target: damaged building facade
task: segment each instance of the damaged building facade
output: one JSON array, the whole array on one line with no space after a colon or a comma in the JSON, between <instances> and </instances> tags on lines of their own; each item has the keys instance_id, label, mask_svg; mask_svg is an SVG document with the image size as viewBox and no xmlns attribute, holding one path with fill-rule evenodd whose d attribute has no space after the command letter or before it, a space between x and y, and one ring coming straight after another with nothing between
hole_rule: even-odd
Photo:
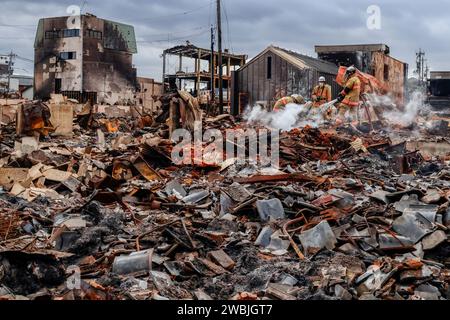
<instances>
[{"instance_id":1,"label":"damaged building facade","mask_svg":"<svg viewBox=\"0 0 450 320\"><path fill-rule=\"evenodd\" d=\"M429 94L428 97L428 103L435 108L440 109L447 108L450 104L450 71L430 71L430 77L428 87Z\"/></svg>"},{"instance_id":2,"label":"damaged building facade","mask_svg":"<svg viewBox=\"0 0 450 320\"><path fill-rule=\"evenodd\" d=\"M76 99L81 102L90 101L94 103L111 104L129 104L133 101L137 86L136 71L132 62L133 54L137 54L137 46L133 26L98 18L89 14L79 16L79 21L67 17L45 18L40 20L38 25L35 42L35 69L34 74L35 98L42 99L48 99L52 93L60 93L70 98Z\"/></svg>"},{"instance_id":3,"label":"damaged building facade","mask_svg":"<svg viewBox=\"0 0 450 320\"><path fill-rule=\"evenodd\" d=\"M9 65L9 61L10 57L6 55L0 55L0 75L6 75L8 73Z\"/></svg>"},{"instance_id":4,"label":"damaged building facade","mask_svg":"<svg viewBox=\"0 0 450 320\"><path fill-rule=\"evenodd\" d=\"M164 88L163 83L155 81L154 79L141 77L137 77L138 87L139 89L136 95L137 100L139 105L143 107L145 111L149 111L153 112L159 109L162 104L154 98L160 98L163 94Z\"/></svg>"},{"instance_id":5,"label":"damaged building facade","mask_svg":"<svg viewBox=\"0 0 450 320\"><path fill-rule=\"evenodd\" d=\"M390 48L384 44L362 44L358 45L326 45L314 46L319 59L327 61L340 66L349 66L354 65L358 70L371 75L389 87L393 98L397 104L402 105L404 104L406 85L408 77L408 64L394 58L390 56Z\"/></svg>"},{"instance_id":6,"label":"damaged building facade","mask_svg":"<svg viewBox=\"0 0 450 320\"><path fill-rule=\"evenodd\" d=\"M309 98L314 87L318 82L319 76L324 76L329 84L332 86L332 93L333 97L337 95L339 91L339 87L334 80L336 77L338 69L335 64L274 46L269 46L243 67L234 73L232 104L233 108L233 113L237 114L242 113L247 105L253 105L258 104L270 109L278 99L286 95L299 94Z\"/></svg>"}]
</instances>

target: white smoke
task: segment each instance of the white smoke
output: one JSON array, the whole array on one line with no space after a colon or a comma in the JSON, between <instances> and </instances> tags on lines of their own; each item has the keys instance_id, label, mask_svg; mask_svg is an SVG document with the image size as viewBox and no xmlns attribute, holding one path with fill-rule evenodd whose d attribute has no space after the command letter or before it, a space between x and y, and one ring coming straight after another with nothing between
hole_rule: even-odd
<instances>
[{"instance_id":1,"label":"white smoke","mask_svg":"<svg viewBox=\"0 0 450 320\"><path fill-rule=\"evenodd\" d=\"M389 95L368 94L367 94L366 96L371 104L371 105L375 106L384 107L395 107L395 103L393 98Z\"/></svg>"},{"instance_id":2,"label":"white smoke","mask_svg":"<svg viewBox=\"0 0 450 320\"><path fill-rule=\"evenodd\" d=\"M288 104L285 108L277 112L270 112L262 108L261 106L247 107L244 113L244 119L250 124L259 124L270 128L288 131L308 125L314 127L316 127L324 123L324 119L322 113L326 108L318 108L310 107L310 104L303 105L293 104ZM430 110L430 106L425 103L425 94L420 91L416 91L411 94L410 99L403 110L399 110L391 96L387 95L382 96L373 94L367 95L369 101L373 108L381 108L381 110L387 110L383 114L384 119L389 123L395 125L408 126L415 122L417 118L420 114L427 114ZM332 107L333 113L332 119L336 119L336 110Z\"/></svg>"},{"instance_id":3,"label":"white smoke","mask_svg":"<svg viewBox=\"0 0 450 320\"><path fill-rule=\"evenodd\" d=\"M408 126L415 122L416 119L419 114L424 111L429 111L430 107L425 103L425 95L420 91L413 92L409 101L406 105L403 111L397 110L385 112L383 115L387 121L393 124L404 126Z\"/></svg>"},{"instance_id":4,"label":"white smoke","mask_svg":"<svg viewBox=\"0 0 450 320\"><path fill-rule=\"evenodd\" d=\"M287 104L284 109L274 112L270 112L264 109L260 106L248 107L244 113L244 119L250 124L260 124L271 128L285 131L289 131L295 128L301 127L308 125L316 127L323 122L323 118L320 113L314 111L314 109L306 105L291 104Z\"/></svg>"}]
</instances>

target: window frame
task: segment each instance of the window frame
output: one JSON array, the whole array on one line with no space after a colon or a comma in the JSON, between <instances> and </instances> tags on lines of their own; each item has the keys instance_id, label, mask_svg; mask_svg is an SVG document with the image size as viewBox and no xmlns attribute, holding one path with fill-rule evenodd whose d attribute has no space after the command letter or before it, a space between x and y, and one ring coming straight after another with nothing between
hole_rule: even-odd
<instances>
[{"instance_id":1,"label":"window frame","mask_svg":"<svg viewBox=\"0 0 450 320\"><path fill-rule=\"evenodd\" d=\"M272 56L267 56L266 63L266 78L267 80L271 80L272 78L273 60Z\"/></svg>"},{"instance_id":2,"label":"window frame","mask_svg":"<svg viewBox=\"0 0 450 320\"><path fill-rule=\"evenodd\" d=\"M59 59L63 61L70 60L75 60L77 59L77 55L76 51L65 51L63 52L59 52L59 56L58 54Z\"/></svg>"},{"instance_id":3,"label":"window frame","mask_svg":"<svg viewBox=\"0 0 450 320\"><path fill-rule=\"evenodd\" d=\"M45 31L45 36L44 34L45 39L53 39L64 38L79 37L80 35L80 29L60 29L58 30L51 30Z\"/></svg>"}]
</instances>

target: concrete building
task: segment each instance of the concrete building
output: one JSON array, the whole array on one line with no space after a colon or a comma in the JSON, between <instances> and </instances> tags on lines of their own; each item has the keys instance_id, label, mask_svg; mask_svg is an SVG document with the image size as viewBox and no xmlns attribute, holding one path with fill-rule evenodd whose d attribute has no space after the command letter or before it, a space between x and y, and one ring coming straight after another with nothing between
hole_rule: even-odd
<instances>
[{"instance_id":1,"label":"concrete building","mask_svg":"<svg viewBox=\"0 0 450 320\"><path fill-rule=\"evenodd\" d=\"M132 63L133 54L137 54L137 46L133 26L98 18L90 14L86 14L79 17L67 17L45 18L40 20L38 25L35 42L35 75L34 79L35 97L41 99L48 99L51 93L60 93L68 97L84 102L91 99L94 103L115 104L128 104L133 103L137 85L136 70Z\"/></svg>"},{"instance_id":2,"label":"concrete building","mask_svg":"<svg viewBox=\"0 0 450 320\"><path fill-rule=\"evenodd\" d=\"M358 45L325 45L315 46L315 50L318 55L318 58L335 64L338 66L344 66L348 67L353 65L361 71L373 76L386 85L391 89L391 93L395 101L400 105L404 104L408 72L408 64L398 60L390 56L390 48L384 44L360 44Z\"/></svg>"}]
</instances>

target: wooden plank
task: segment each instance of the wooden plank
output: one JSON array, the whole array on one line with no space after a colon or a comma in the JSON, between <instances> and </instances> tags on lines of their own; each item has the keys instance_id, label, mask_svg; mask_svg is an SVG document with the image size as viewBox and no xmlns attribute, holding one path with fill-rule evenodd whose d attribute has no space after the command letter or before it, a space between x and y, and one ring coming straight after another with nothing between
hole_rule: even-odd
<instances>
[{"instance_id":1,"label":"wooden plank","mask_svg":"<svg viewBox=\"0 0 450 320\"><path fill-rule=\"evenodd\" d=\"M258 81L258 94L257 101L264 100L264 89L265 69L265 60L267 56L268 55L265 55L261 57L258 62L258 75L257 73Z\"/></svg>"},{"instance_id":2,"label":"wooden plank","mask_svg":"<svg viewBox=\"0 0 450 320\"><path fill-rule=\"evenodd\" d=\"M56 129L54 133L55 135L64 136L72 136L73 132L73 105L69 104L50 104L49 107L51 115L50 120L52 124Z\"/></svg>"},{"instance_id":3,"label":"wooden plank","mask_svg":"<svg viewBox=\"0 0 450 320\"><path fill-rule=\"evenodd\" d=\"M287 95L287 82L288 78L287 73L287 62L284 60L282 60L281 63L281 73L280 90L282 91L283 95Z\"/></svg>"},{"instance_id":4,"label":"wooden plank","mask_svg":"<svg viewBox=\"0 0 450 320\"><path fill-rule=\"evenodd\" d=\"M9 190L16 182L22 182L26 180L27 178L29 169L23 168L0 168L0 186L2 186Z\"/></svg>"},{"instance_id":5,"label":"wooden plank","mask_svg":"<svg viewBox=\"0 0 450 320\"><path fill-rule=\"evenodd\" d=\"M274 63L274 68L275 66L274 72L275 79L274 77L274 83L275 87L273 92L272 95L271 99L276 100L278 99L277 95L281 90L281 58L277 55L275 55L274 58L275 58Z\"/></svg>"},{"instance_id":6,"label":"wooden plank","mask_svg":"<svg viewBox=\"0 0 450 320\"><path fill-rule=\"evenodd\" d=\"M52 181L61 182L68 180L72 175L70 172L54 169L50 169L48 170L43 172L44 177L48 180Z\"/></svg>"},{"instance_id":7,"label":"wooden plank","mask_svg":"<svg viewBox=\"0 0 450 320\"><path fill-rule=\"evenodd\" d=\"M18 109L17 108L16 121L16 133L17 135L21 135L24 129L24 121L23 109L23 105L20 105Z\"/></svg>"},{"instance_id":8,"label":"wooden plank","mask_svg":"<svg viewBox=\"0 0 450 320\"><path fill-rule=\"evenodd\" d=\"M216 251L212 251L208 253L208 257L215 262L225 269L229 270L231 269L235 266L235 262L222 250L218 250Z\"/></svg>"},{"instance_id":9,"label":"wooden plank","mask_svg":"<svg viewBox=\"0 0 450 320\"><path fill-rule=\"evenodd\" d=\"M249 103L252 104L254 93L254 81L253 72L254 64L253 64L247 68L248 84L248 91L250 95Z\"/></svg>"}]
</instances>

